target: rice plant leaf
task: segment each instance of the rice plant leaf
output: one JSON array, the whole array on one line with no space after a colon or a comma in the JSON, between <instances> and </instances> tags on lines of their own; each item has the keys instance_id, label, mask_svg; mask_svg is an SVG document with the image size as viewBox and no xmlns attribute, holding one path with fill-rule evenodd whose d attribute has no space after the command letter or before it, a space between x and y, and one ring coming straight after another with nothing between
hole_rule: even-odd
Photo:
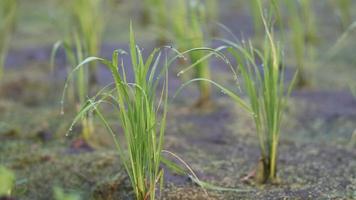
<instances>
[{"instance_id":1,"label":"rice plant leaf","mask_svg":"<svg viewBox=\"0 0 356 200\"><path fill-rule=\"evenodd\" d=\"M211 80L202 78L197 78L188 81L183 84L177 90L174 96L174 99L182 90L183 89L189 85L194 82L203 81L208 82L214 85L218 88L225 94L229 96L234 100L245 110L249 113L253 115L254 113L250 106L240 97L230 90L215 82Z\"/></svg>"},{"instance_id":2,"label":"rice plant leaf","mask_svg":"<svg viewBox=\"0 0 356 200\"><path fill-rule=\"evenodd\" d=\"M63 113L64 102L66 91L69 85L69 82L73 77L76 72L77 71L81 68L87 66L85 65L91 62L97 61L104 62L109 62L104 59L96 57L89 57L80 63L75 67L73 69L69 74L65 83L64 88L62 93L61 104L61 113Z\"/></svg>"},{"instance_id":3,"label":"rice plant leaf","mask_svg":"<svg viewBox=\"0 0 356 200\"><path fill-rule=\"evenodd\" d=\"M50 62L50 68L51 72L53 72L55 63L55 57L57 53L57 52L62 45L63 45L63 41L57 41L53 46L51 53Z\"/></svg>"}]
</instances>

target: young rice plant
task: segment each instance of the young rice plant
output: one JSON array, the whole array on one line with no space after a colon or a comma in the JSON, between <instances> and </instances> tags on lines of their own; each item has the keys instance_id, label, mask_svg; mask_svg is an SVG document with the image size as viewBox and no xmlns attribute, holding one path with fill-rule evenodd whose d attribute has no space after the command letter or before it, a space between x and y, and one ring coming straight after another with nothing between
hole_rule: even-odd
<instances>
[{"instance_id":1,"label":"young rice plant","mask_svg":"<svg viewBox=\"0 0 356 200\"><path fill-rule=\"evenodd\" d=\"M67 59L69 62L70 66L74 67L78 65L84 58L83 46L79 37L75 32L72 37L68 37L66 40L57 42L54 46L52 51L51 60L51 64L53 70L54 66L54 60L56 53L60 46L63 46L64 48ZM72 84L67 96L69 100L73 101L75 105L79 108L85 104L89 91L88 87L89 83L88 76L89 73L87 68L79 68L78 72L74 78L74 84ZM94 131L94 127L92 121L91 114L89 113L82 116L81 122L82 130L81 135L82 139L89 144L91 143L91 136ZM64 111L63 105L64 103L64 97L61 100L62 108L61 112L63 115ZM74 69L72 68L67 68L68 74Z\"/></svg>"},{"instance_id":2,"label":"young rice plant","mask_svg":"<svg viewBox=\"0 0 356 200\"><path fill-rule=\"evenodd\" d=\"M260 143L261 157L256 173L256 181L260 183L264 183L268 180L275 182L277 179L277 165L278 147L281 124L284 109L286 102L286 97L290 94L294 79L288 89L287 95L285 95L285 83L284 74L285 72L283 63L281 67L281 52L280 45L276 43L272 32L267 30L267 38L265 42L264 48L261 52L253 48L251 43L246 45L245 47L235 44L233 49L230 51L238 61L238 68L243 79L244 89L246 92L250 103L250 107L253 113L253 117L255 124L257 135ZM255 60L261 60L262 63L261 68Z\"/></svg>"},{"instance_id":3,"label":"young rice plant","mask_svg":"<svg viewBox=\"0 0 356 200\"><path fill-rule=\"evenodd\" d=\"M96 56L99 52L101 41L101 36L104 29L104 18L105 18L103 9L104 5L103 1L99 0L77 0L73 1L68 1L65 5L69 13L68 24L66 24L64 41L57 42L54 46L52 54L52 67L55 55L58 49L61 45L64 47L66 55L70 65L74 67L78 65L85 57L92 56ZM71 90L68 90L68 98L80 107L86 102L86 98L90 92L88 86L97 83L96 72L96 64L91 62L89 68L81 68L74 81ZM90 112L87 115L82 117L81 123L82 127L82 137L87 143L91 143L90 139L94 130ZM69 73L72 69L68 69ZM64 100L62 99L62 105Z\"/></svg>"},{"instance_id":4,"label":"young rice plant","mask_svg":"<svg viewBox=\"0 0 356 200\"><path fill-rule=\"evenodd\" d=\"M243 80L243 86L249 100L249 107L252 111L259 143L261 154L261 158L256 173L256 181L260 183L264 183L268 180L273 182L277 180L277 165L278 147L280 132L282 118L285 105L292 88L295 78L292 81L288 89L287 94L285 94L286 90L284 74L285 74L285 68L281 59L282 53L280 45L274 39L273 31L270 31L264 18L263 21L266 31L266 37L264 47L262 51L255 50L250 41L248 44L228 42L233 47L230 51L236 59L238 64L238 69ZM261 66L257 63L261 61ZM232 94L230 91L228 94Z\"/></svg>"},{"instance_id":5,"label":"young rice plant","mask_svg":"<svg viewBox=\"0 0 356 200\"><path fill-rule=\"evenodd\" d=\"M288 89L286 88L284 75L285 71L283 64L281 67L281 49L279 44L275 41L273 32L268 29L264 18L263 22L266 28L266 38L262 52L254 48L251 42L246 43L242 43L224 40L227 44L231 45L229 52L236 58L238 66L237 68L243 80L243 86L248 98L248 102L232 91L211 80L199 78L191 80L184 84L180 89L193 82L200 81L211 83L221 89L224 93L232 98L243 108L251 114L254 120L260 148L261 156L256 172L256 181L259 183L265 183L269 180L273 182L277 181L277 166L278 146L282 119L284 108L287 102L287 98L291 92L296 77L295 75ZM236 70L233 69L233 74L237 76ZM260 66L258 63L259 61L263 63Z\"/></svg>"},{"instance_id":6,"label":"young rice plant","mask_svg":"<svg viewBox=\"0 0 356 200\"><path fill-rule=\"evenodd\" d=\"M9 44L10 36L14 27L16 16L17 5L17 1L15 0L1 0L0 3L0 81L3 74L3 71L5 60L7 53Z\"/></svg>"},{"instance_id":7,"label":"young rice plant","mask_svg":"<svg viewBox=\"0 0 356 200\"><path fill-rule=\"evenodd\" d=\"M136 45L134 35L131 27L130 29L130 51L133 73L133 82L129 82L123 62L119 61L121 53L118 50L113 53L112 60L108 60L96 57L89 57L82 62L74 69L72 73L76 71L89 63L98 61L105 65L111 72L115 82L104 88L100 91L93 98L89 99L75 118L72 126L86 113L93 110L103 123L107 129L112 135L117 148L118 153L129 176L137 200L155 199L156 195L157 185L162 186L163 180L163 171L160 167L165 131L167 110L168 84L167 79L167 65L163 67L159 66L161 54L159 49L155 49L145 61L140 50ZM116 137L115 131L105 117L100 106L98 106L103 103L108 103L117 109L117 116L122 127L127 148L125 150ZM157 89L164 78L163 89L157 94Z\"/></svg>"}]
</instances>

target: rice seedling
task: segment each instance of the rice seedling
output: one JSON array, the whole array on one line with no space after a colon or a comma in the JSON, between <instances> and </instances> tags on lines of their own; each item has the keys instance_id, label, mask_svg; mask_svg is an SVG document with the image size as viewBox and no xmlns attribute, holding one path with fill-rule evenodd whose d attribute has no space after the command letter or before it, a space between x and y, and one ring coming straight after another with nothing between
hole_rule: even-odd
<instances>
[{"instance_id":1,"label":"rice seedling","mask_svg":"<svg viewBox=\"0 0 356 200\"><path fill-rule=\"evenodd\" d=\"M263 50L259 51L254 48L250 42L247 44L239 44L228 42L234 47L230 51L234 56L238 62L238 70L240 71L243 81L245 90L250 104L250 108L252 112L260 147L261 156L256 173L256 181L260 183L264 183L268 180L273 182L277 181L277 165L278 147L282 118L287 99L291 91L295 78L291 82L286 95L285 92L285 80L284 76L285 68L281 61L282 52L280 46L275 40L273 31L270 31L265 21L264 21L266 29L266 38ZM261 60L262 64L260 68L256 60ZM229 95L236 98L238 98L234 95ZM230 91L226 94L232 94Z\"/></svg>"},{"instance_id":2,"label":"rice seedling","mask_svg":"<svg viewBox=\"0 0 356 200\"><path fill-rule=\"evenodd\" d=\"M260 142L261 157L257 171L256 180L261 183L271 180L273 182L277 180L277 155L280 131L281 124L284 108L286 103L284 71L284 67L281 61L281 50L280 45L274 40L273 32L268 30L265 24L267 37L264 48L262 52L257 51L251 44L247 45L244 49L235 45L235 48L231 51L238 61L240 70L243 80L245 90L249 99L256 127L256 131ZM259 58L262 62L262 68L261 70L256 62ZM287 96L289 95L294 81L292 83L288 89ZM242 60L240 55L244 55L247 57Z\"/></svg>"},{"instance_id":3,"label":"rice seedling","mask_svg":"<svg viewBox=\"0 0 356 200\"><path fill-rule=\"evenodd\" d=\"M65 53L69 62L70 66L74 67L78 65L84 58L83 46L79 37L75 32L73 36L68 38L64 41L59 41L54 45L51 57L51 65L53 69L54 64L54 60L57 50L62 46L64 47ZM74 82L75 83L70 85L72 85L71 90L67 90L70 95L67 95L69 100L73 101L78 109L85 104L89 91L88 87L89 83L89 79L88 75L89 73L87 68L81 68L76 75ZM94 127L92 123L92 119L90 114L86 114L88 115L83 116L81 120L81 124L82 128L81 136L88 144L92 143L90 139L94 130ZM63 107L64 99L61 100L62 108L61 113L64 113ZM73 68L67 68L68 75Z\"/></svg>"},{"instance_id":4,"label":"rice seedling","mask_svg":"<svg viewBox=\"0 0 356 200\"><path fill-rule=\"evenodd\" d=\"M3 70L6 57L8 49L10 38L12 31L13 30L16 18L17 2L16 0L1 0L0 3L0 81L3 74Z\"/></svg>"},{"instance_id":5,"label":"rice seedling","mask_svg":"<svg viewBox=\"0 0 356 200\"><path fill-rule=\"evenodd\" d=\"M4 167L5 166L0 166L0 197L6 196L10 196L12 191L15 184L15 177L14 173L10 170Z\"/></svg>"},{"instance_id":6,"label":"rice seedling","mask_svg":"<svg viewBox=\"0 0 356 200\"><path fill-rule=\"evenodd\" d=\"M200 2L196 1L175 1L175 9L172 15L173 19L172 20L173 28L176 44L181 52L186 50L205 46L206 43L202 25L204 21L205 17L204 11L202 13L203 6ZM205 55L205 53L201 51L192 51L189 55L190 62L196 65L195 70L195 77L200 78L210 78L210 72L209 63L206 59L202 59ZM203 107L209 104L210 100L211 91L210 84L203 82L198 84L200 96L196 104L197 107ZM182 74L183 73L178 73L178 76Z\"/></svg>"},{"instance_id":7,"label":"rice seedling","mask_svg":"<svg viewBox=\"0 0 356 200\"><path fill-rule=\"evenodd\" d=\"M266 36L263 49L261 51L254 48L251 41L247 43L243 42L224 40L223 41L230 45L229 52L235 57L238 66L237 69L240 73L243 80L243 88L247 95L248 100L242 99L238 94L211 80L199 78L191 80L184 84L178 91L193 82L200 81L210 83L216 86L225 94L235 100L237 104L250 113L254 121L260 149L261 157L256 170L255 178L258 183L266 183L269 179L272 183L277 181L277 164L279 137L280 135L282 118L287 101L287 98L291 92L296 78L295 75L287 89L284 76L285 72L285 68L281 59L282 54L281 45L276 42L274 34L267 24L263 17L262 20L266 30ZM237 78L237 73L234 68L232 71ZM259 61L263 63L260 66Z\"/></svg>"},{"instance_id":8,"label":"rice seedling","mask_svg":"<svg viewBox=\"0 0 356 200\"><path fill-rule=\"evenodd\" d=\"M162 186L163 180L163 169L160 168L162 150L164 141L167 111L168 104L167 59L164 67L159 66L161 55L159 49L155 49L145 61L140 50L136 45L134 34L131 25L130 30L130 54L133 72L133 83L129 82L123 61L120 62L122 51L117 50L113 52L112 60L108 60L96 57L89 57L79 64L72 72L72 74L89 63L97 61L102 63L111 71L114 82L97 93L94 97L89 99L75 118L72 127L86 113L92 110L104 124L108 131L112 136L117 148L118 153L130 179L137 200L155 199L156 195L157 185ZM108 103L117 109L117 115L123 131L127 149L124 149L118 140L114 130L103 114L102 109L98 106L103 103ZM161 82L163 81L163 87L158 96L156 92ZM65 90L68 84L66 82Z\"/></svg>"},{"instance_id":9,"label":"rice seedling","mask_svg":"<svg viewBox=\"0 0 356 200\"><path fill-rule=\"evenodd\" d=\"M86 57L90 56L95 56L99 53L101 42L101 37L105 24L104 20L105 16L103 9L103 2L100 0L77 0L75 1L71 1L65 4L70 15L68 20L69 22L69 26L65 32L64 40L57 42L54 46L51 57L52 69L54 64L54 58L59 47L63 45L67 59L72 67L76 66ZM70 90L68 90L69 95L67 96L69 100L73 101L79 109L86 102L86 98L90 92L88 86L97 82L96 73L96 64L91 62L89 68L81 68L75 79L75 84L73 84ZM92 143L90 139L94 130L94 127L92 121L91 114L82 117L81 123L82 129L81 136L88 144ZM72 70L70 67L68 73ZM64 99L60 102L63 104Z\"/></svg>"}]
</instances>

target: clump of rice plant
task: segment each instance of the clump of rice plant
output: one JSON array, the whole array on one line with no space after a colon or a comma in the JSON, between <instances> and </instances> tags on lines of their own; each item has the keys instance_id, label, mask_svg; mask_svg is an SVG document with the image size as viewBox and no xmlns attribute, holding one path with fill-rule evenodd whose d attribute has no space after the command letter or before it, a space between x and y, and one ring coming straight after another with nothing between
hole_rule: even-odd
<instances>
[{"instance_id":1,"label":"clump of rice plant","mask_svg":"<svg viewBox=\"0 0 356 200\"><path fill-rule=\"evenodd\" d=\"M206 43L202 25L204 21L205 17L204 9L202 4L197 1L188 1L176 1L174 5L175 8L172 14L172 21L173 29L175 40L177 46L180 51L186 51L186 50L205 46ZM199 78L203 78L210 79L210 73L209 62L203 58L205 56L204 52L200 51L192 51L189 55L190 62L195 65L195 77ZM211 92L210 84L203 82L198 84L200 96L196 104L196 106L200 107L209 104ZM183 72L178 73L180 76Z\"/></svg>"},{"instance_id":2,"label":"clump of rice plant","mask_svg":"<svg viewBox=\"0 0 356 200\"><path fill-rule=\"evenodd\" d=\"M261 152L261 156L256 173L256 181L260 183L264 183L268 180L273 182L277 180L277 165L278 147L280 131L284 108L286 103L286 97L290 94L294 79L290 85L287 94L285 94L285 80L284 76L285 70L284 66L281 61L282 54L280 45L274 40L273 32L268 30L266 24L266 39L263 50L259 51L254 48L251 43L245 44L231 44L234 48L229 51L234 55L238 62L238 69L241 74L245 91L249 100L249 107L252 111ZM259 65L256 60L260 60L263 64Z\"/></svg>"},{"instance_id":3,"label":"clump of rice plant","mask_svg":"<svg viewBox=\"0 0 356 200\"><path fill-rule=\"evenodd\" d=\"M54 46L52 53L51 59L52 67L53 69L55 55L60 46L63 46L64 48L67 59L72 67L67 69L69 75L73 68L73 67L77 66L84 58L83 46L80 39L78 35L74 33L72 37L68 37L66 40L57 42ZM79 68L78 72L74 78L74 83L70 85L72 86L70 90L68 90L68 99L74 102L78 109L85 104L89 91L88 87L89 83L89 79L88 75L89 73L87 68ZM82 117L81 122L82 129L81 136L88 144L92 143L90 139L94 131L94 127L92 123L92 119L90 113ZM63 105L64 103L64 95L61 100L62 108L61 112L63 115L64 111Z\"/></svg>"},{"instance_id":4,"label":"clump of rice plant","mask_svg":"<svg viewBox=\"0 0 356 200\"><path fill-rule=\"evenodd\" d=\"M16 16L17 4L17 0L1 0L0 3L0 80L3 74L3 69L8 49L10 37L15 24Z\"/></svg>"},{"instance_id":5,"label":"clump of rice plant","mask_svg":"<svg viewBox=\"0 0 356 200\"><path fill-rule=\"evenodd\" d=\"M238 70L240 71L243 81L245 90L250 104L250 108L253 113L253 117L260 146L261 156L256 173L256 181L260 183L264 183L269 180L273 182L277 181L277 166L278 148L281 125L286 99L290 92L294 81L291 83L286 96L285 91L286 88L284 75L285 69L281 59L282 53L280 45L274 39L273 31L268 30L266 24L266 38L263 50L259 51L254 48L251 43L247 44L233 44L234 48L229 51L234 55L238 62ZM262 64L260 66L256 60L260 60Z\"/></svg>"},{"instance_id":6,"label":"clump of rice plant","mask_svg":"<svg viewBox=\"0 0 356 200\"><path fill-rule=\"evenodd\" d=\"M0 197L6 196L10 196L12 191L15 184L15 175L12 171L7 168L3 166L0 166Z\"/></svg>"},{"instance_id":7,"label":"clump of rice plant","mask_svg":"<svg viewBox=\"0 0 356 200\"><path fill-rule=\"evenodd\" d=\"M111 72L114 82L100 91L94 97L89 99L75 118L72 127L86 113L92 110L103 123L112 136L117 148L118 153L123 164L127 172L137 200L156 199L157 184L162 186L163 180L163 169L160 168L162 150L164 141L168 101L167 63L162 67L160 62L161 54L159 49L155 49L145 60L140 49L136 46L135 39L132 27L130 27L130 53L133 75L133 82L129 82L130 77L127 76L124 64L121 60L122 51L117 50L113 52L112 60L108 60L96 57L89 57L82 62L73 70L72 74L89 63L97 61L105 65ZM117 113L118 119L123 130L124 137L126 144L126 150L118 140L115 131L104 115L100 106L103 103L109 103ZM163 87L161 91L157 91L158 87L163 83Z\"/></svg>"},{"instance_id":8,"label":"clump of rice plant","mask_svg":"<svg viewBox=\"0 0 356 200\"><path fill-rule=\"evenodd\" d=\"M275 39L274 33L269 28L264 18L262 18L266 31L264 46L261 50L254 48L251 42L243 42L224 40L227 44L231 45L229 52L236 58L237 64L237 69L232 71L236 76L238 70L243 80L243 90L247 93L248 102L233 91L226 88L211 80L199 78L191 80L184 84L180 89L193 82L200 81L210 83L218 87L225 94L235 100L237 104L250 113L255 122L256 132L258 137L261 156L256 172L255 178L258 183L266 183L269 179L272 183L277 181L277 164L279 137L281 132L281 124L285 106L289 95L295 82L296 76L292 80L289 87L286 87L285 78L285 68L282 61L282 54L281 45Z\"/></svg>"},{"instance_id":9,"label":"clump of rice plant","mask_svg":"<svg viewBox=\"0 0 356 200\"><path fill-rule=\"evenodd\" d=\"M52 66L53 64L54 57L59 47L63 45L67 59L72 67L77 66L85 57L92 56L97 56L99 53L101 42L101 36L104 29L105 22L104 21L105 16L103 8L104 4L101 0L78 0L74 1L68 1L65 5L69 14L68 24L64 35L64 40L56 43L53 49L52 56ZM88 86L97 83L96 72L96 64L91 62L89 68L81 68L75 78L74 83L68 93L69 93L68 98L76 104L78 108L82 106L86 102L86 98L90 92ZM87 143L91 143L90 139L94 131L94 127L92 121L91 114L82 117L81 123L82 129L82 137ZM68 71L69 73L72 69L70 67ZM64 99L60 102L63 104Z\"/></svg>"}]
</instances>

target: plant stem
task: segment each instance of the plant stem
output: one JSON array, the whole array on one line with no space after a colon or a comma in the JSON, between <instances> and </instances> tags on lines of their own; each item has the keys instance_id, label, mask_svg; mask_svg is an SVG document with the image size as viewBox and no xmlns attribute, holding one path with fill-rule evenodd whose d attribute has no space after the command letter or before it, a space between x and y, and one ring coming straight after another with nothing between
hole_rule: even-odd
<instances>
[{"instance_id":1,"label":"plant stem","mask_svg":"<svg viewBox=\"0 0 356 200\"><path fill-rule=\"evenodd\" d=\"M270 167L269 172L269 177L272 182L275 180L276 180L277 168L277 153L278 143L276 139L274 139L272 143L270 155L269 166Z\"/></svg>"}]
</instances>

